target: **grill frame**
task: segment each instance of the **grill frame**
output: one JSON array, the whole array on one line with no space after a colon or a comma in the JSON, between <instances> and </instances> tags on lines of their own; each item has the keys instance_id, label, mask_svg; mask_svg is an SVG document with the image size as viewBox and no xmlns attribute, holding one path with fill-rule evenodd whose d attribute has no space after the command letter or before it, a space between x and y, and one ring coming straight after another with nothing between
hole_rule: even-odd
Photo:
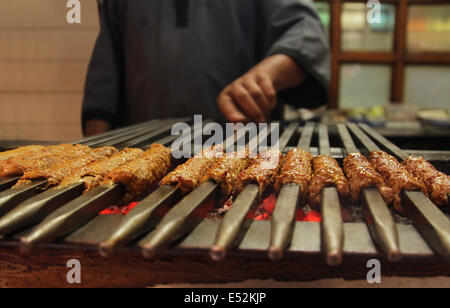
<instances>
[{"instance_id":1,"label":"grill frame","mask_svg":"<svg viewBox=\"0 0 450 308\"><path fill-rule=\"evenodd\" d=\"M450 265L433 252L414 226L396 223L399 235L400 245L403 260L396 264L389 263L374 242L366 223L344 223L343 265L335 269L327 267L323 255L321 225L317 223L303 222L295 222L292 244L285 253L283 260L273 262L268 259L267 254L270 242L270 221L253 221L236 249L228 252L227 259L217 263L209 260L209 252L214 243L216 233L221 222L217 219L204 218L193 231L174 246L167 248L163 248L159 251L157 260L147 261L142 258L136 241L127 247L118 249L117 255L105 262L122 262L123 258L138 260L137 264L145 265L150 270L156 270L154 266L147 263L159 264L168 258L174 261L162 266L167 270L176 263L203 262L205 265L199 277L178 282L210 282L208 270L216 265L216 272L223 271L239 261L250 264L248 272L241 268L232 271L228 280L255 278L274 278L284 280L302 280L337 277L355 279L366 269L361 267L365 260L378 259L388 268L387 275L405 274L409 276L421 276L450 275ZM98 246L124 217L109 215L107 216L98 216L73 233L56 242L44 245L27 256L33 256L38 253L50 257L54 254L59 255L78 253L88 258L101 259L97 252ZM26 234L26 230L0 242L0 267L7 251L11 248L13 256L20 245L17 239ZM450 155L444 154L410 152L411 156L421 154L433 162L448 164L450 160ZM341 162L346 152L343 148L331 147L330 151L332 156ZM290 274L287 268L294 265L303 267L308 265L321 265L319 269L294 271ZM293 130L291 137L286 142L299 140L303 129L299 127L297 131ZM316 146L309 149L313 155L318 155L319 150ZM149 283L163 283L165 278L161 280ZM357 264L359 271L352 270ZM18 260L23 260L21 255L17 255ZM286 147L285 152L289 151L292 147ZM419 268L412 271L412 265ZM273 269L276 264L279 268ZM260 269L265 266L266 270ZM258 267L261 271L257 272Z\"/></svg>"}]
</instances>

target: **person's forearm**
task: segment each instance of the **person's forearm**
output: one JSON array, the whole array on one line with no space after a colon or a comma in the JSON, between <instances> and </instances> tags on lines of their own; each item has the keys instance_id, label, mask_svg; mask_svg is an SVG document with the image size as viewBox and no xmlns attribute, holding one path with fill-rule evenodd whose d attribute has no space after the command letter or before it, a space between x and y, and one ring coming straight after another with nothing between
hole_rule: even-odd
<instances>
[{"instance_id":1,"label":"person's forearm","mask_svg":"<svg viewBox=\"0 0 450 308\"><path fill-rule=\"evenodd\" d=\"M277 92L285 90L299 85L305 81L306 75L293 59L286 55L281 54L277 54L267 58L261 62L251 69L251 71L255 70L259 70L269 75L269 76L273 82L275 89Z\"/></svg>"}]
</instances>

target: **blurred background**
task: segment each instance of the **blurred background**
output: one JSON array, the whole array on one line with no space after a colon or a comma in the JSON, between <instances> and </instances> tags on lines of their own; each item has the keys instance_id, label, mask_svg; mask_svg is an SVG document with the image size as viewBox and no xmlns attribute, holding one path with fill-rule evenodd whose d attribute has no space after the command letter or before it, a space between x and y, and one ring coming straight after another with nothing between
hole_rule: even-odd
<instances>
[{"instance_id":1,"label":"blurred background","mask_svg":"<svg viewBox=\"0 0 450 308\"><path fill-rule=\"evenodd\" d=\"M330 86L330 111L286 110L286 118L292 120L307 120L313 118L329 123L344 121L363 121L380 128L416 131L425 134L442 134L449 129L450 89L450 0L381 0L381 22L369 24L366 17L368 12L367 1L322 0L314 1L328 33L332 52L332 78ZM91 52L99 29L96 0L81 0L82 24L67 24L66 19L66 0L0 0L0 139L43 140L73 140L81 137L80 114L84 80Z\"/></svg>"}]
</instances>

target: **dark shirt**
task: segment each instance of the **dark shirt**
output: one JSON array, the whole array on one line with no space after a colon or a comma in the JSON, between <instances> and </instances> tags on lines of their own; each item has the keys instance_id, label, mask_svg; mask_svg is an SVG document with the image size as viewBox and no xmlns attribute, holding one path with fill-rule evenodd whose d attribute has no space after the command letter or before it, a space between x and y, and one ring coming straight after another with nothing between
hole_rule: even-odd
<instances>
[{"instance_id":1,"label":"dark shirt","mask_svg":"<svg viewBox=\"0 0 450 308\"><path fill-rule=\"evenodd\" d=\"M104 0L99 3L101 29L97 40L87 74L82 114L83 123L92 118L107 120L113 127L132 124L155 118L183 117L201 114L206 118L224 120L216 104L217 96L226 86L244 74L252 67L265 58L275 54L289 55L309 76L308 80L298 87L279 93L279 101L299 107L312 108L326 104L330 67L328 40L312 1L299 0Z\"/></svg>"}]
</instances>

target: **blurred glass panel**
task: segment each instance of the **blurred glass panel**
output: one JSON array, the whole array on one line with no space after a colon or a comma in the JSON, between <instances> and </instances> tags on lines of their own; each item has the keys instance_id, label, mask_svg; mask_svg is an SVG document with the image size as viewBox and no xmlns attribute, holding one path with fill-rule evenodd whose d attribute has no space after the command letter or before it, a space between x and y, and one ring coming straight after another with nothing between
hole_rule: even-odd
<instances>
[{"instance_id":1,"label":"blurred glass panel","mask_svg":"<svg viewBox=\"0 0 450 308\"><path fill-rule=\"evenodd\" d=\"M408 30L407 50L412 53L421 52L437 52L450 51L450 4L446 5L413 5L409 7Z\"/></svg>"},{"instance_id":2,"label":"blurred glass panel","mask_svg":"<svg viewBox=\"0 0 450 308\"><path fill-rule=\"evenodd\" d=\"M350 109L362 107L368 108L380 105L387 105L390 101L391 67L387 65L370 65L346 64L341 66L340 75L340 88L339 107L342 109Z\"/></svg>"},{"instance_id":3,"label":"blurred glass panel","mask_svg":"<svg viewBox=\"0 0 450 308\"><path fill-rule=\"evenodd\" d=\"M329 3L321 2L315 2L315 5L317 9L319 16L321 20L324 25L327 34L328 39L330 37L329 32L330 34L330 19L331 21L330 14L330 5Z\"/></svg>"},{"instance_id":4,"label":"blurred glass panel","mask_svg":"<svg viewBox=\"0 0 450 308\"><path fill-rule=\"evenodd\" d=\"M405 104L410 104L415 105L421 108L443 108L450 109L450 66L445 67L437 66L412 66L406 66L404 98Z\"/></svg>"},{"instance_id":5,"label":"blurred glass panel","mask_svg":"<svg viewBox=\"0 0 450 308\"><path fill-rule=\"evenodd\" d=\"M369 23L367 16L372 9L364 3L344 3L342 12L341 21L342 30L341 47L342 51L392 51L393 47L395 23L395 4L381 4L380 22Z\"/></svg>"}]
</instances>

